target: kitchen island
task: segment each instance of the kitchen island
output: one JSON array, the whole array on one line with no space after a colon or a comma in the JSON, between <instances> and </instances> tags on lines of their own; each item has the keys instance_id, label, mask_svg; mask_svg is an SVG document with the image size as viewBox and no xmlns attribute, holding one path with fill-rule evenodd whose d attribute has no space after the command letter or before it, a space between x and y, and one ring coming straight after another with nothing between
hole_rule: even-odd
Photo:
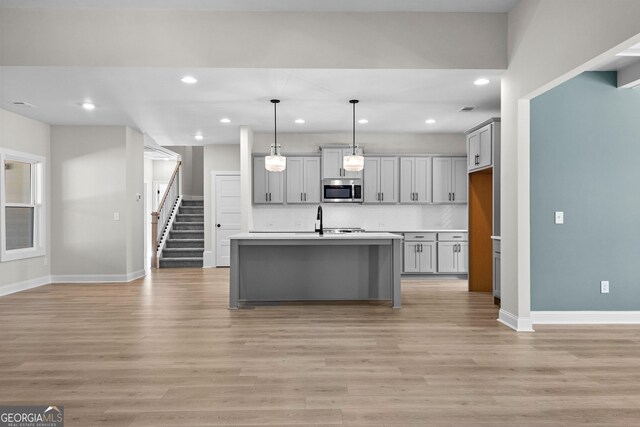
<instances>
[{"instance_id":1,"label":"kitchen island","mask_svg":"<svg viewBox=\"0 0 640 427\"><path fill-rule=\"evenodd\" d=\"M401 308L400 275L402 271L402 236L390 233L319 234L315 233L242 233L230 236L231 250L229 307L236 310L239 306L265 303L297 301L390 301L393 308Z\"/></svg>"}]
</instances>

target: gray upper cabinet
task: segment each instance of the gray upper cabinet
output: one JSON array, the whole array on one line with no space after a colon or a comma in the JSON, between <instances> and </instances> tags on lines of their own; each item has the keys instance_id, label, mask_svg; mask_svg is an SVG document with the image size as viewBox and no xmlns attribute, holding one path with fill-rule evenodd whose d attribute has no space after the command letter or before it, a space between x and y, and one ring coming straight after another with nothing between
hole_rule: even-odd
<instances>
[{"instance_id":1,"label":"gray upper cabinet","mask_svg":"<svg viewBox=\"0 0 640 427\"><path fill-rule=\"evenodd\" d=\"M363 189L364 193L364 203L398 203L398 157L365 157Z\"/></svg>"},{"instance_id":2,"label":"gray upper cabinet","mask_svg":"<svg viewBox=\"0 0 640 427\"><path fill-rule=\"evenodd\" d=\"M316 204L320 202L320 157L287 157L286 180L286 201L290 204L302 204L307 203L312 204Z\"/></svg>"},{"instance_id":3,"label":"gray upper cabinet","mask_svg":"<svg viewBox=\"0 0 640 427\"><path fill-rule=\"evenodd\" d=\"M322 178L333 178L337 179L346 178L362 178L362 171L358 172L354 172L346 171L343 166L343 159L346 155L350 155L352 152L352 148L322 148ZM362 155L362 149L357 148L357 153Z\"/></svg>"},{"instance_id":4,"label":"gray upper cabinet","mask_svg":"<svg viewBox=\"0 0 640 427\"><path fill-rule=\"evenodd\" d=\"M253 157L253 200L254 204L280 204L284 203L284 172L270 172L265 169L265 159L261 156Z\"/></svg>"},{"instance_id":5,"label":"gray upper cabinet","mask_svg":"<svg viewBox=\"0 0 640 427\"><path fill-rule=\"evenodd\" d=\"M431 181L432 183L431 161L431 157L402 157L400 160L400 202L408 204L423 203L430 203L432 199L431 192L432 188Z\"/></svg>"},{"instance_id":6,"label":"gray upper cabinet","mask_svg":"<svg viewBox=\"0 0 640 427\"><path fill-rule=\"evenodd\" d=\"M439 203L466 204L468 195L467 184L467 160L463 157L433 157L433 203Z\"/></svg>"},{"instance_id":7,"label":"gray upper cabinet","mask_svg":"<svg viewBox=\"0 0 640 427\"><path fill-rule=\"evenodd\" d=\"M467 136L468 156L468 171L473 171L491 167L494 161L494 151L493 146L497 137L499 139L499 122L493 121L482 125L478 128L469 132Z\"/></svg>"}]
</instances>

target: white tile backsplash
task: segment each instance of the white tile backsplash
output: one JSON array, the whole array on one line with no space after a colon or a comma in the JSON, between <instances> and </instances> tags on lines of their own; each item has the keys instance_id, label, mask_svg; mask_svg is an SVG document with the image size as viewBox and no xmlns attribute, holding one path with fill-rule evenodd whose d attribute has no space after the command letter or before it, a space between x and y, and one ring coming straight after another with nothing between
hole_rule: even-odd
<instances>
[{"instance_id":1,"label":"white tile backsplash","mask_svg":"<svg viewBox=\"0 0 640 427\"><path fill-rule=\"evenodd\" d=\"M468 221L467 216L467 205L383 205L335 204L322 204L324 227L328 228L345 227L360 227L369 231L382 230L466 229ZM317 205L305 206L287 205L283 206L253 206L253 231L313 231L316 217Z\"/></svg>"}]
</instances>

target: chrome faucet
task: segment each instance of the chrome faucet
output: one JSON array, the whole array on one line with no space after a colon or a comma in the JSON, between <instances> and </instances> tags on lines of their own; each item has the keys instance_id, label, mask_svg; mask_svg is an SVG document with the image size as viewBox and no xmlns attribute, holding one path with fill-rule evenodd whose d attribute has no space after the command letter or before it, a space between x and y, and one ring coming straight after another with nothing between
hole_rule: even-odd
<instances>
[{"instance_id":1,"label":"chrome faucet","mask_svg":"<svg viewBox=\"0 0 640 427\"><path fill-rule=\"evenodd\" d=\"M323 234L323 213L322 208L319 204L317 212L317 221L319 221L319 225L318 227L318 222L316 222L316 226L314 231L319 233L320 236L324 235Z\"/></svg>"}]
</instances>

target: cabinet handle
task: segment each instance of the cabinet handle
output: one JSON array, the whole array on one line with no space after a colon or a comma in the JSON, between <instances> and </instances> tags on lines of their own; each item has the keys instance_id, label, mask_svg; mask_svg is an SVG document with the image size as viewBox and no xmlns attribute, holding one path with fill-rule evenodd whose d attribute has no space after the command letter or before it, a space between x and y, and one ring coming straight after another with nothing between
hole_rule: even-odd
<instances>
[{"instance_id":1,"label":"cabinet handle","mask_svg":"<svg viewBox=\"0 0 640 427\"><path fill-rule=\"evenodd\" d=\"M452 193L452 201L455 201L455 193Z\"/></svg>"},{"instance_id":2,"label":"cabinet handle","mask_svg":"<svg viewBox=\"0 0 640 427\"><path fill-rule=\"evenodd\" d=\"M273 201L272 200L272 193L269 192L269 202Z\"/></svg>"},{"instance_id":3,"label":"cabinet handle","mask_svg":"<svg viewBox=\"0 0 640 427\"><path fill-rule=\"evenodd\" d=\"M307 199L307 194L305 191L304 196L304 200L306 203Z\"/></svg>"},{"instance_id":4,"label":"cabinet handle","mask_svg":"<svg viewBox=\"0 0 640 427\"><path fill-rule=\"evenodd\" d=\"M266 202L270 201L268 199L268 193L265 193L265 202Z\"/></svg>"},{"instance_id":5,"label":"cabinet handle","mask_svg":"<svg viewBox=\"0 0 640 427\"><path fill-rule=\"evenodd\" d=\"M384 193L383 192L379 194L381 194L381 201L384 201Z\"/></svg>"},{"instance_id":6,"label":"cabinet handle","mask_svg":"<svg viewBox=\"0 0 640 427\"><path fill-rule=\"evenodd\" d=\"M449 198L448 199L450 202L451 200L451 193L448 193Z\"/></svg>"}]
</instances>

